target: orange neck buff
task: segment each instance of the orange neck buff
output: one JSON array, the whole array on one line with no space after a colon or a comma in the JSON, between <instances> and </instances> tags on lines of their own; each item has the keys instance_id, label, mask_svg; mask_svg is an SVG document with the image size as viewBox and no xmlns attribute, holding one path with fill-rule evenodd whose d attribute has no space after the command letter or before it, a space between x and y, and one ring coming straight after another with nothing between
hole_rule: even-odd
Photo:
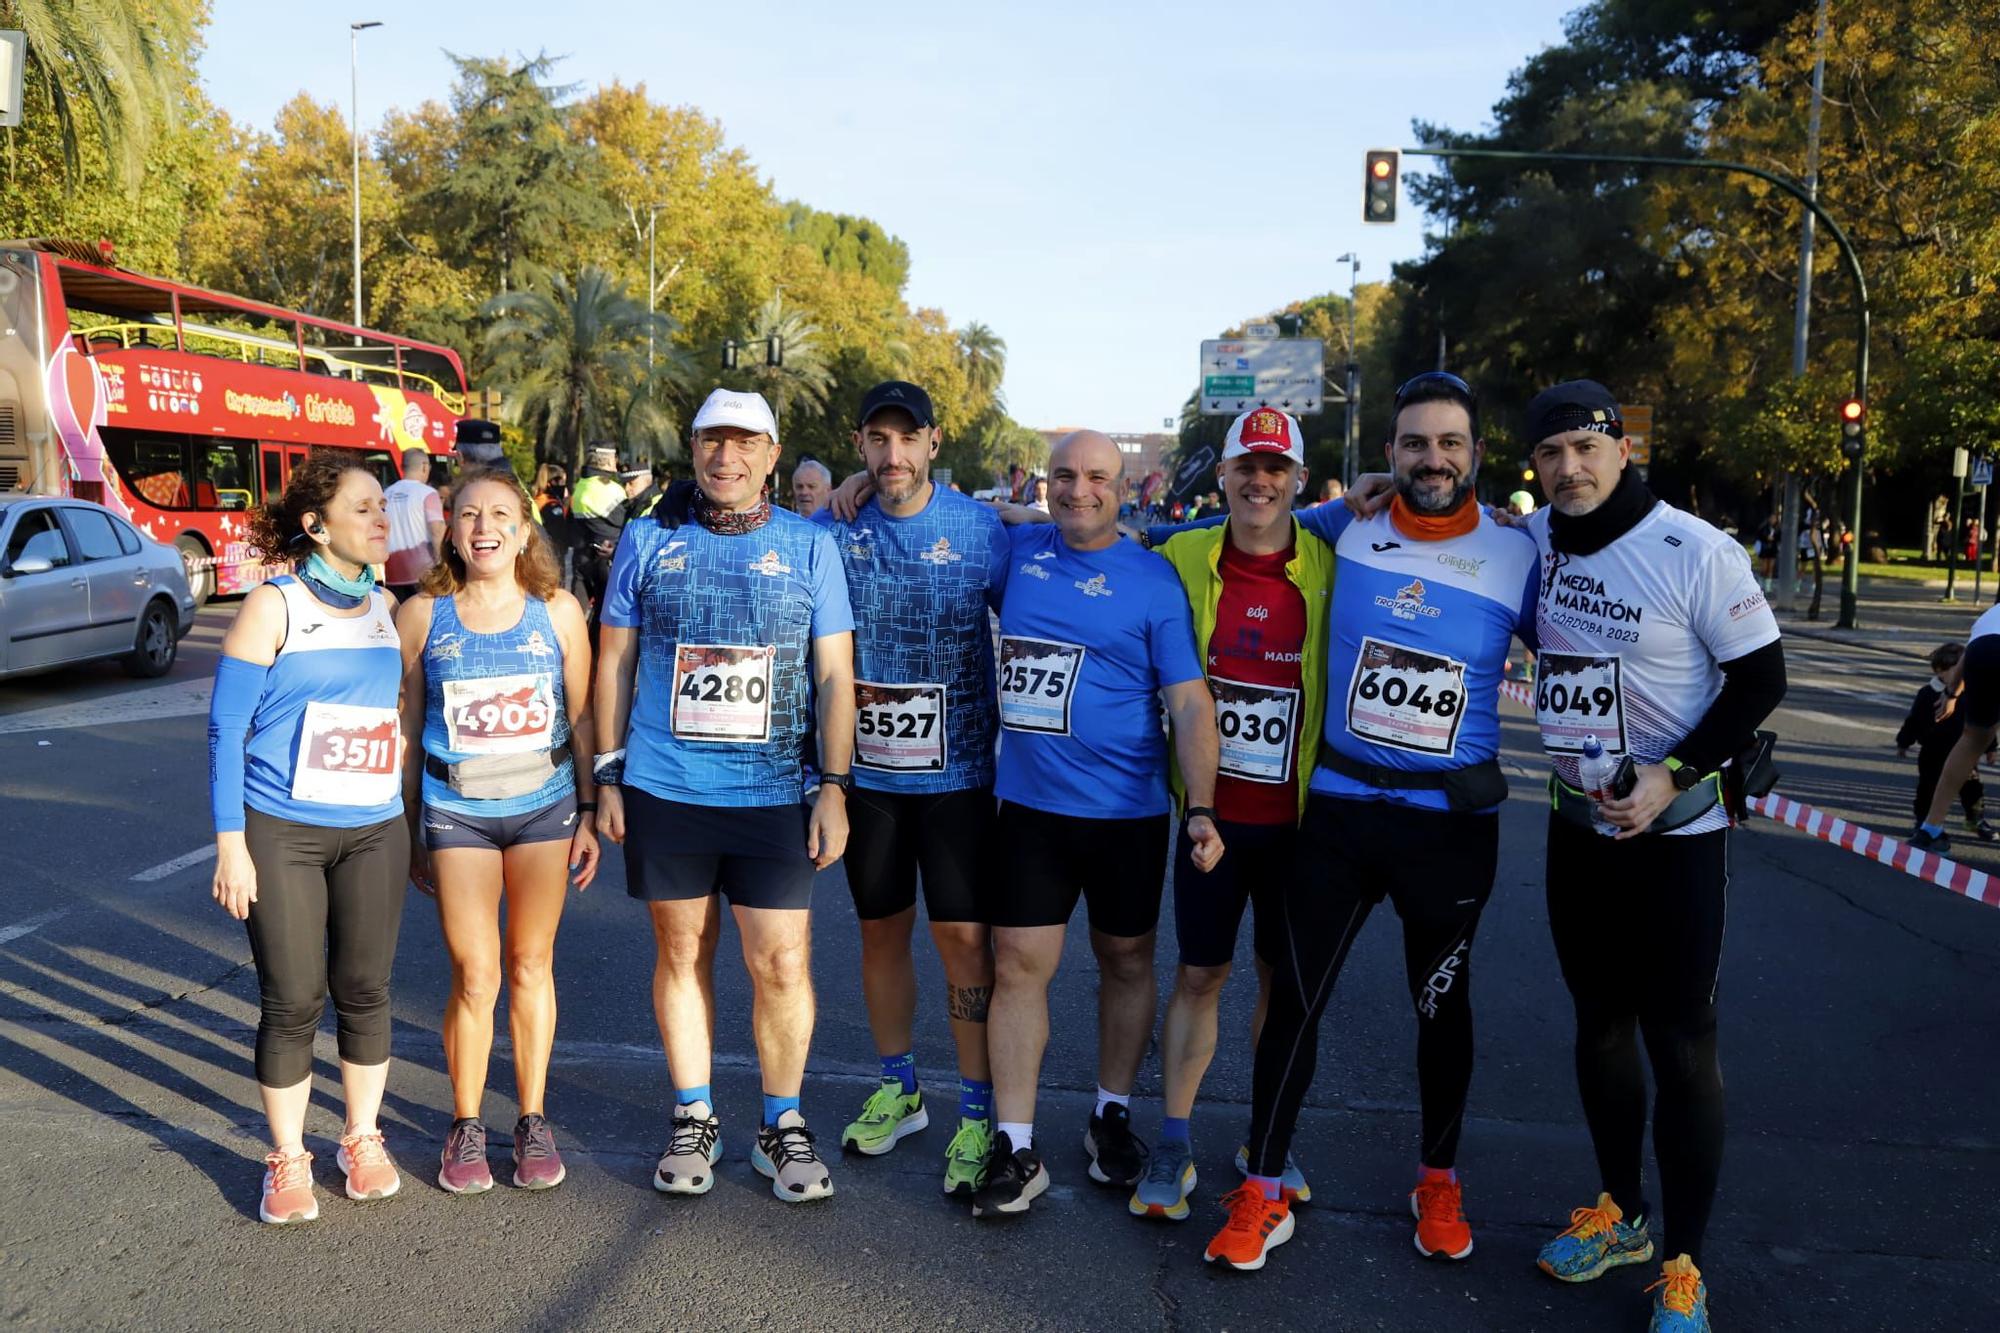
<instances>
[{"instance_id":1,"label":"orange neck buff","mask_svg":"<svg viewBox=\"0 0 2000 1333\"><path fill-rule=\"evenodd\" d=\"M1409 508L1400 494L1392 498L1390 509L1392 523L1405 536L1418 541L1440 541L1469 534L1478 526L1482 509L1475 497L1470 496L1455 510L1445 515L1423 515Z\"/></svg>"}]
</instances>

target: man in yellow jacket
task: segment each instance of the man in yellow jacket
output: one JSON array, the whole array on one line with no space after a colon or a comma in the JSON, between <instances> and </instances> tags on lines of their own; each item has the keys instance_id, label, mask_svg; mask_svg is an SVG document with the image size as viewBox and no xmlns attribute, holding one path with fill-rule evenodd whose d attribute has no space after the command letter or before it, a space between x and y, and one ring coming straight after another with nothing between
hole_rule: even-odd
<instances>
[{"instance_id":1,"label":"man in yellow jacket","mask_svg":"<svg viewBox=\"0 0 2000 1333\"><path fill-rule=\"evenodd\" d=\"M1199 1085L1216 1049L1220 991L1229 974L1245 905L1253 902L1259 989L1251 1045L1265 1013L1277 932L1275 893L1292 875L1293 848L1314 765L1326 697L1327 627L1336 562L1332 548L1300 526L1291 511L1307 480L1298 420L1276 409L1258 408L1235 419L1226 436L1216 476L1229 505L1225 524L1178 533L1157 548L1179 574L1191 605L1197 641L1215 706L1220 749L1214 816L1231 854L1210 873L1196 872L1184 833L1175 858L1174 899L1180 962L1161 1040L1165 1082L1164 1118L1158 1146L1128 1205L1133 1215L1185 1220L1195 1179L1188 1124ZM1301 1200L1310 1194L1296 1167L1287 1162L1286 1183ZM1177 767L1172 775L1176 798L1187 799Z\"/></svg>"}]
</instances>

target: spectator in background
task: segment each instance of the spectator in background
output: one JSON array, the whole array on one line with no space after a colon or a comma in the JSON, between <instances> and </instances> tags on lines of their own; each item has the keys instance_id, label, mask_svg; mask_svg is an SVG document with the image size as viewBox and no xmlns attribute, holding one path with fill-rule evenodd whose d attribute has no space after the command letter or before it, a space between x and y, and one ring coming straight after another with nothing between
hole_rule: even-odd
<instances>
[{"instance_id":1,"label":"spectator in background","mask_svg":"<svg viewBox=\"0 0 2000 1333\"><path fill-rule=\"evenodd\" d=\"M609 573L611 558L626 519L627 494L625 484L619 475L616 448L608 444L596 444L587 451L585 470L572 491L569 514L574 573L582 598L591 612L591 626L597 626L596 607L602 598Z\"/></svg>"},{"instance_id":2,"label":"spectator in background","mask_svg":"<svg viewBox=\"0 0 2000 1333\"><path fill-rule=\"evenodd\" d=\"M830 470L818 460L808 457L799 462L792 475L793 509L800 517L809 517L827 507L832 491L833 479Z\"/></svg>"},{"instance_id":3,"label":"spectator in background","mask_svg":"<svg viewBox=\"0 0 2000 1333\"><path fill-rule=\"evenodd\" d=\"M647 474L649 483L627 501L627 522L642 517L653 510L671 482L670 466L663 462L655 462Z\"/></svg>"},{"instance_id":4,"label":"spectator in background","mask_svg":"<svg viewBox=\"0 0 2000 1333\"><path fill-rule=\"evenodd\" d=\"M1895 737L1898 757L1907 757L1911 745L1917 745L1918 778L1914 799L1915 820L1920 824L1926 818L1947 757L1964 731L1963 709L1956 708L1942 721L1935 716L1939 700L1948 692L1958 697L1963 683L1955 682L1948 688L1944 679L1964 654L1964 644L1955 641L1942 644L1929 655L1932 678L1917 691L1910 710ZM1994 841L1997 829L1983 817L1983 785L1975 768L1958 791L1966 830L1981 841Z\"/></svg>"},{"instance_id":5,"label":"spectator in background","mask_svg":"<svg viewBox=\"0 0 2000 1333\"><path fill-rule=\"evenodd\" d=\"M552 510L558 519L567 514L568 489L566 469L557 464L543 463L538 466L533 487L534 519L547 529Z\"/></svg>"},{"instance_id":6,"label":"spectator in background","mask_svg":"<svg viewBox=\"0 0 2000 1333\"><path fill-rule=\"evenodd\" d=\"M389 552L382 583L400 602L414 595L418 582L438 558L445 527L443 501L438 491L429 483L432 461L426 449L418 447L402 451L402 478L391 485L385 494L390 531Z\"/></svg>"},{"instance_id":7,"label":"spectator in background","mask_svg":"<svg viewBox=\"0 0 2000 1333\"><path fill-rule=\"evenodd\" d=\"M1049 483L1045 477L1036 477L1029 483L1026 502L1027 506L1045 513L1050 512L1048 496L1049 492Z\"/></svg>"},{"instance_id":8,"label":"spectator in background","mask_svg":"<svg viewBox=\"0 0 2000 1333\"><path fill-rule=\"evenodd\" d=\"M1317 504L1325 504L1340 500L1344 497L1345 490L1343 482L1338 478L1330 477L1323 480L1320 489Z\"/></svg>"},{"instance_id":9,"label":"spectator in background","mask_svg":"<svg viewBox=\"0 0 2000 1333\"><path fill-rule=\"evenodd\" d=\"M1020 504L1026 503L1028 498L1028 477L1023 467L1019 463L1010 464L1008 478L1008 498L1011 503Z\"/></svg>"}]
</instances>

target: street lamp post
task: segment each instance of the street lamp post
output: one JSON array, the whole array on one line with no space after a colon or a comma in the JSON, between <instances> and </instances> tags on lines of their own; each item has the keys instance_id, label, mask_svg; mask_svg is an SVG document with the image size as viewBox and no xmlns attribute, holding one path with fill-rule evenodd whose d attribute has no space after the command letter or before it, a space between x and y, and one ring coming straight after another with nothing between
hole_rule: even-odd
<instances>
[{"instance_id":1,"label":"street lamp post","mask_svg":"<svg viewBox=\"0 0 2000 1333\"><path fill-rule=\"evenodd\" d=\"M360 146L358 123L358 36L361 31L382 26L380 20L350 23L352 191L353 324L358 328L363 323L362 293L361 215L359 162ZM356 345L361 346L361 338L356 334Z\"/></svg>"},{"instance_id":2,"label":"street lamp post","mask_svg":"<svg viewBox=\"0 0 2000 1333\"><path fill-rule=\"evenodd\" d=\"M1345 384L1345 443L1342 469L1344 486L1352 486L1357 469L1358 349L1355 330L1355 309L1358 286L1358 257L1353 251L1336 258L1335 263L1347 263L1350 267L1350 298L1348 310L1348 354Z\"/></svg>"},{"instance_id":3,"label":"street lamp post","mask_svg":"<svg viewBox=\"0 0 2000 1333\"><path fill-rule=\"evenodd\" d=\"M655 313L656 289L656 215L666 206L660 202L648 205L648 305L649 317ZM655 334L652 322L649 318L648 333L648 371L653 370L655 357Z\"/></svg>"}]
</instances>

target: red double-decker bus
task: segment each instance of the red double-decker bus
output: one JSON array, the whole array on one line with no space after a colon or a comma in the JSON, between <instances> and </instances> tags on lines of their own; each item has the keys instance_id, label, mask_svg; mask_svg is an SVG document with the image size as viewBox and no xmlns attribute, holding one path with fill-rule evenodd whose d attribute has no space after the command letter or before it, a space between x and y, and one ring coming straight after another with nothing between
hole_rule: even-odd
<instances>
[{"instance_id":1,"label":"red double-decker bus","mask_svg":"<svg viewBox=\"0 0 2000 1333\"><path fill-rule=\"evenodd\" d=\"M109 505L153 537L180 549L197 597L245 591L269 574L246 552L247 510L277 495L310 446L352 448L388 484L401 475L401 452L416 446L447 460L467 403L461 361L449 349L116 268L107 251L66 241L0 241L0 490L71 495Z\"/></svg>"}]
</instances>

